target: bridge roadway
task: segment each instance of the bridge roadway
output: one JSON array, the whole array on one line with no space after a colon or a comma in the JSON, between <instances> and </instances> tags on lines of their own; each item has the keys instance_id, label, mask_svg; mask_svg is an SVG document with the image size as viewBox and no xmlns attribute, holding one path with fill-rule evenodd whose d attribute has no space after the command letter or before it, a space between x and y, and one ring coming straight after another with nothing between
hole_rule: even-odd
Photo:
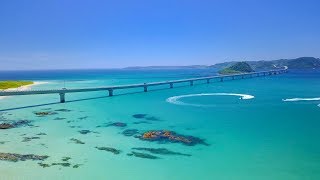
<instances>
[{"instance_id":1,"label":"bridge roadway","mask_svg":"<svg viewBox=\"0 0 320 180\"><path fill-rule=\"evenodd\" d=\"M144 89L144 93L148 91L148 87L153 86L165 85L169 85L170 89L171 87L172 89L174 84L189 82L191 87L192 86L193 86L195 81L201 81L205 80L207 84L211 82L209 80L218 79L222 82L226 79L230 79L235 80L235 79L240 77L242 79L250 77L256 77L272 75L282 74L287 72L287 69L281 69L279 70L263 71L257 72L247 73L228 75L212 76L195 78L176 80L168 81L154 82L138 84L121 85L113 86L101 87L87 88L69 89L63 88L63 89L41 90L36 90L14 91L0 91L0 96L9 96L26 95L49 94L59 94L60 96L60 102L63 103L65 102L65 94L68 93L84 92L99 91L107 91L109 92L109 96L113 96L113 94L114 90L123 89L140 88L140 87Z\"/></svg>"}]
</instances>

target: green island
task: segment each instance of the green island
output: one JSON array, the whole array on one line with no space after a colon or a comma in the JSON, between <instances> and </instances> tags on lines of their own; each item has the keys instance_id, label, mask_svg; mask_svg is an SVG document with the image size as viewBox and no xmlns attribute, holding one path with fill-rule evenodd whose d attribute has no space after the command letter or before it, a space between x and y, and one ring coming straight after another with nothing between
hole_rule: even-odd
<instances>
[{"instance_id":1,"label":"green island","mask_svg":"<svg viewBox=\"0 0 320 180\"><path fill-rule=\"evenodd\" d=\"M31 81L0 81L0 90L4 90L12 88L17 88L19 87L33 84L33 82Z\"/></svg>"},{"instance_id":2,"label":"green island","mask_svg":"<svg viewBox=\"0 0 320 180\"><path fill-rule=\"evenodd\" d=\"M248 63L244 62L238 62L234 64L219 71L218 73L221 74L225 75L236 74L247 73L254 72L254 71Z\"/></svg>"}]
</instances>

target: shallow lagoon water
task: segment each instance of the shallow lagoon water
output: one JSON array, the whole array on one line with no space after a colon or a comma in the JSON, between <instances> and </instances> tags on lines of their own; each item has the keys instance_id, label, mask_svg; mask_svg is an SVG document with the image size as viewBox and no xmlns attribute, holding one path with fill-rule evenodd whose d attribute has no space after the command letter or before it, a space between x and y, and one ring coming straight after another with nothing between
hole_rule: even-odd
<instances>
[{"instance_id":1,"label":"shallow lagoon water","mask_svg":"<svg viewBox=\"0 0 320 180\"><path fill-rule=\"evenodd\" d=\"M144 94L140 88L127 91L116 91L114 97L107 97L107 92L98 92L67 94L67 103L59 104L59 95L24 96L7 98L0 100L1 117L8 120L20 120L24 119L32 121L33 127L26 126L0 131L1 152L11 153L45 155L51 156L41 163L61 163L63 157L70 157L71 167L55 166L44 168L38 165L38 161L24 161L14 162L0 161L0 179L116 179L152 179L156 180L169 179L271 179L320 179L320 146L318 142L320 135L320 110L318 101L307 101L285 102L281 99L300 98L319 98L320 73L316 71L310 73L294 71L284 75L221 82L214 82L210 84L198 84L192 87L186 84L170 89L164 86ZM97 70L91 71L25 72L4 72L0 73L3 80L11 77L50 82L32 88L36 89L84 87L146 82L211 75L216 72L205 70L135 71ZM209 146L198 144L194 146L187 146L180 143L163 143L144 141L132 136L125 136L121 133L127 129L136 129L140 132L151 130L167 130L204 139ZM201 93L234 93L251 95L256 98L245 100L230 96L186 97L182 102L215 106L209 107L184 106L168 103L166 99L175 96ZM132 150L139 147L150 148L164 148L173 151L192 155L190 156L152 154L144 151ZM126 155L133 151L147 153L158 157L160 159L147 159ZM121 150L119 155L99 150L95 146L104 147L111 147ZM127 127L96 127L113 122L125 122ZM39 117L33 113L41 111L53 111L58 114ZM133 117L134 114L147 114L157 120L149 120ZM41 138L22 143L23 138L35 136ZM80 140L86 144L77 144L69 139L74 138ZM82 130L89 130L93 132L85 134L78 133ZM54 111L67 108L70 112ZM72 168L75 164L80 164L78 168ZM46 135L35 135L39 133L46 133Z\"/></svg>"}]
</instances>

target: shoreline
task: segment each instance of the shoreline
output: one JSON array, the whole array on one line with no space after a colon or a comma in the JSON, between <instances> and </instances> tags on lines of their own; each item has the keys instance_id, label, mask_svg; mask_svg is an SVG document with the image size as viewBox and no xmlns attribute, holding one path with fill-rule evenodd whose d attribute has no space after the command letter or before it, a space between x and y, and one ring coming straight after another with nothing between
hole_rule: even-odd
<instances>
[{"instance_id":1,"label":"shoreline","mask_svg":"<svg viewBox=\"0 0 320 180\"><path fill-rule=\"evenodd\" d=\"M27 90L31 90L33 86L41 85L43 84L47 84L50 82L42 81L34 81L33 84L32 84L21 86L17 88L11 88L3 90L1 90L5 92L10 91L20 91ZM1 95L0 100L9 97L7 96L2 96Z\"/></svg>"}]
</instances>

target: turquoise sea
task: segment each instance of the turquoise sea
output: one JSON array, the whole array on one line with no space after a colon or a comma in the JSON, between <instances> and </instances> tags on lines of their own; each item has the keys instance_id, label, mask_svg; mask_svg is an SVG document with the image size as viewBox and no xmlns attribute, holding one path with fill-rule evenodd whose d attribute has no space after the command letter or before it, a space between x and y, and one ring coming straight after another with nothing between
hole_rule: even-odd
<instances>
[{"instance_id":1,"label":"turquoise sea","mask_svg":"<svg viewBox=\"0 0 320 180\"><path fill-rule=\"evenodd\" d=\"M0 179L56 179L89 179L134 180L150 179L155 180L213 180L316 180L320 179L320 106L320 71L315 70L307 71L290 70L288 74L206 84L198 82L191 87L186 83L171 89L166 86L152 88L146 93L141 89L123 90L115 91L115 96L108 98L108 92L75 93L66 95L66 103L60 104L58 95L41 95L0 98L0 122L16 122L20 120L30 120L29 124L10 129L0 129L0 153L8 153L46 155L50 157L42 161L30 160L13 162L0 160ZM0 80L9 79L20 79L37 81L43 83L32 87L32 89L50 89L91 87L148 82L214 75L217 71L206 69L182 69L178 70L72 70L50 71L14 71L0 72ZM151 130L167 130L185 137L191 136L202 139L206 143L189 145L167 141L146 141L135 137ZM138 148L165 148L169 153L161 153ZM138 133L132 136L124 136L123 131L134 128ZM115 148L119 153L102 150L95 147ZM250 95L255 98L243 98L231 94ZM114 122L119 122L126 127L111 126ZM41 116L34 114L38 112L46 112L50 114ZM319 98L317 99L291 99L293 98ZM136 158L136 154L145 156Z\"/></svg>"}]
</instances>

